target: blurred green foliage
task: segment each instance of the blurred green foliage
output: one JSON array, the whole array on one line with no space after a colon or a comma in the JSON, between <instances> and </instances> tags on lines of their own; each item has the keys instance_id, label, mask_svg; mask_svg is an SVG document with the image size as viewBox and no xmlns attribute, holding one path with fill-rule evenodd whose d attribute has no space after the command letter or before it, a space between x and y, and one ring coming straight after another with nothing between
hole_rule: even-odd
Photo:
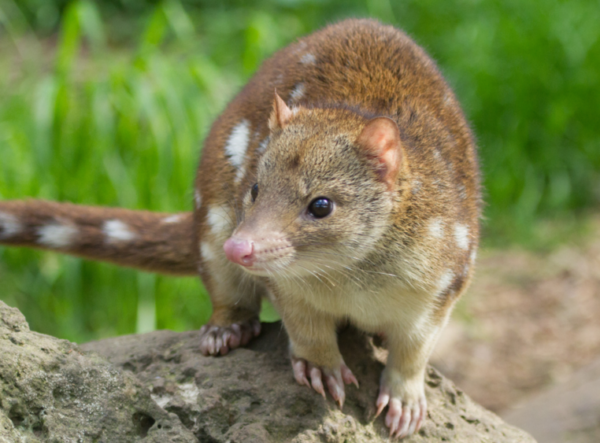
<instances>
[{"instance_id":1,"label":"blurred green foliage","mask_svg":"<svg viewBox=\"0 0 600 443\"><path fill-rule=\"evenodd\" d=\"M345 17L370 16L403 28L434 57L455 89L478 138L486 191L485 239L488 243L533 242L539 237L539 219L577 219L577 214L597 208L600 197L600 126L597 119L600 100L600 5L597 1L435 0L260 0L255 2L194 0L105 0L101 2L60 0L4 0L0 5L0 199L35 198L180 212L191 208L192 182L202 141L212 121L266 57L303 34ZM0 249L0 299L22 309L34 329L78 341L163 327L179 330L199 327L210 316L210 305L197 279L172 279L35 251Z\"/></svg>"}]
</instances>

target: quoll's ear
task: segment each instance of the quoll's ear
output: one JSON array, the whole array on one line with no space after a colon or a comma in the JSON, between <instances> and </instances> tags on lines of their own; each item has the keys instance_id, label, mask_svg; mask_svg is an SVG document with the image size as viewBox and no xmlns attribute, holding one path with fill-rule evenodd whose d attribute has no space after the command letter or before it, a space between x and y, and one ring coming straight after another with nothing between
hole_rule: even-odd
<instances>
[{"instance_id":1,"label":"quoll's ear","mask_svg":"<svg viewBox=\"0 0 600 443\"><path fill-rule=\"evenodd\" d=\"M396 123L388 117L377 117L368 122L357 139L357 144L362 148L369 158L373 159L378 173L381 179L388 187L391 191L395 182L402 163L404 154L399 131Z\"/></svg>"},{"instance_id":2,"label":"quoll's ear","mask_svg":"<svg viewBox=\"0 0 600 443\"><path fill-rule=\"evenodd\" d=\"M293 115L292 111L275 91L274 96L273 108L269 120L269 127L271 131L278 129L283 129L289 122Z\"/></svg>"}]
</instances>

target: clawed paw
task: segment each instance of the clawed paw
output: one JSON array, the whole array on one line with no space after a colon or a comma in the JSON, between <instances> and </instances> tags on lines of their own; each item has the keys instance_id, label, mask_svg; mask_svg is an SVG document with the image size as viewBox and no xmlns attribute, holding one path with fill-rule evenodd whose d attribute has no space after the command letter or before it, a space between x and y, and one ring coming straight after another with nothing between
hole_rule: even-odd
<instances>
[{"instance_id":1,"label":"clawed paw","mask_svg":"<svg viewBox=\"0 0 600 443\"><path fill-rule=\"evenodd\" d=\"M390 389L382 385L376 402L377 410L376 417L380 414L387 405L388 411L385 420L385 424L390 430L390 438L403 438L413 434L419 430L422 422L425 417L427 409L427 403L424 395L413 399L403 398L400 396L395 396L391 394Z\"/></svg>"},{"instance_id":2,"label":"clawed paw","mask_svg":"<svg viewBox=\"0 0 600 443\"><path fill-rule=\"evenodd\" d=\"M306 360L293 357L292 362L294 377L299 384L311 387L325 398L326 396L324 386L326 385L329 393L342 409L345 399L345 384L354 384L358 389L359 385L357 379L348 367L343 362L338 368L330 369L316 366Z\"/></svg>"},{"instance_id":3,"label":"clawed paw","mask_svg":"<svg viewBox=\"0 0 600 443\"><path fill-rule=\"evenodd\" d=\"M253 319L239 323L235 323L227 327L210 325L204 325L200 330L200 350L205 355L225 355L231 350L245 345L254 337L260 335L261 326L258 319Z\"/></svg>"}]
</instances>

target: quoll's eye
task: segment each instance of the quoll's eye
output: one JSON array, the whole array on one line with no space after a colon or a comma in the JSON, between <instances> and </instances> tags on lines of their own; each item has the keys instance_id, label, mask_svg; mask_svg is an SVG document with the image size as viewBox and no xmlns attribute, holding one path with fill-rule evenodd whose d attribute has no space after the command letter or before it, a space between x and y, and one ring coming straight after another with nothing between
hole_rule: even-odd
<instances>
[{"instance_id":1,"label":"quoll's eye","mask_svg":"<svg viewBox=\"0 0 600 443\"><path fill-rule=\"evenodd\" d=\"M258 184L254 184L251 189L251 195L252 201L253 203L256 199L258 194Z\"/></svg>"},{"instance_id":2,"label":"quoll's eye","mask_svg":"<svg viewBox=\"0 0 600 443\"><path fill-rule=\"evenodd\" d=\"M325 197L318 197L312 201L308 207L309 213L316 218L323 218L327 216L332 212L333 208L333 202Z\"/></svg>"}]
</instances>

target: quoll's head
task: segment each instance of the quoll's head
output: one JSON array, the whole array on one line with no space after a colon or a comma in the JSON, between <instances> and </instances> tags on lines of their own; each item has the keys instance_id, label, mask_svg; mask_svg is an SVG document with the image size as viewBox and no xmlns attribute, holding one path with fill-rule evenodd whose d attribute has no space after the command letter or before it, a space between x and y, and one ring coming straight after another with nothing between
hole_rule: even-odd
<instances>
[{"instance_id":1,"label":"quoll's head","mask_svg":"<svg viewBox=\"0 0 600 443\"><path fill-rule=\"evenodd\" d=\"M289 108L276 93L269 124L271 131L269 145L259 162L256 183L249 187L243 200L242 222L223 246L228 259L252 274L275 277L301 277L312 273L346 267L353 262L365 257L390 226L395 201L398 197L397 186L398 177L405 169L405 159L397 125L393 120L383 117L368 119L350 110L341 108Z\"/></svg>"}]
</instances>

